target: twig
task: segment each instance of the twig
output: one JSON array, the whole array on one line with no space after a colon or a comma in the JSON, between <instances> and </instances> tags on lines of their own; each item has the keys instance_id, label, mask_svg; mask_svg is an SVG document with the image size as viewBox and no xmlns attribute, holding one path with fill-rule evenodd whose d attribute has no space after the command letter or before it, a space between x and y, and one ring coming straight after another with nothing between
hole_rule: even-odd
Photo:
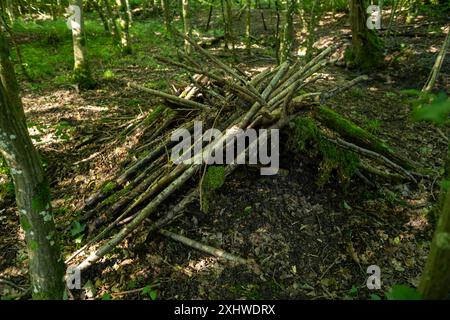
<instances>
[{"instance_id":1,"label":"twig","mask_svg":"<svg viewBox=\"0 0 450 320\"><path fill-rule=\"evenodd\" d=\"M210 107L206 105L200 103L185 99L177 97L177 96L169 94L156 90L141 86L133 82L128 82L128 86L137 89L166 99L172 102L188 107L192 107L192 108L201 110L206 111L210 110Z\"/></svg>"},{"instance_id":2,"label":"twig","mask_svg":"<svg viewBox=\"0 0 450 320\"><path fill-rule=\"evenodd\" d=\"M181 235L176 234L163 229L159 231L159 233L174 240L196 249L207 253L217 257L236 262L240 264L247 264L250 262L247 260L242 258L226 252L220 249L212 247L190 239Z\"/></svg>"}]
</instances>

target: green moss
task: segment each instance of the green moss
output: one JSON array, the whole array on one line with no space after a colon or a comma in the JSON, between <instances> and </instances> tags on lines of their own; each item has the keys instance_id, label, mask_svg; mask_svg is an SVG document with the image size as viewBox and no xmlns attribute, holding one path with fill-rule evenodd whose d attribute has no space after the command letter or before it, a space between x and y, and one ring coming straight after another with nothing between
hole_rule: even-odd
<instances>
[{"instance_id":1,"label":"green moss","mask_svg":"<svg viewBox=\"0 0 450 320\"><path fill-rule=\"evenodd\" d=\"M220 166L209 166L204 178L203 185L205 189L213 191L219 188L224 184L225 180L225 171L224 167Z\"/></svg>"},{"instance_id":2,"label":"green moss","mask_svg":"<svg viewBox=\"0 0 450 320\"><path fill-rule=\"evenodd\" d=\"M158 105L147 117L145 120L145 122L147 125L151 125L156 119L158 119L162 112L166 110L167 108L163 105Z\"/></svg>"},{"instance_id":3,"label":"green moss","mask_svg":"<svg viewBox=\"0 0 450 320\"><path fill-rule=\"evenodd\" d=\"M117 185L115 182L111 181L108 182L103 186L102 191L103 193L107 194L111 192L116 189Z\"/></svg>"},{"instance_id":4,"label":"green moss","mask_svg":"<svg viewBox=\"0 0 450 320\"><path fill-rule=\"evenodd\" d=\"M118 196L116 192L115 194L113 194L103 201L104 204L108 206L112 205L118 201Z\"/></svg>"},{"instance_id":5,"label":"green moss","mask_svg":"<svg viewBox=\"0 0 450 320\"><path fill-rule=\"evenodd\" d=\"M42 211L49 209L47 208L50 203L51 198L50 197L50 192L49 185L47 180L42 181L44 182L39 183L36 187L34 191L34 195L32 199L32 209L39 212Z\"/></svg>"},{"instance_id":6,"label":"green moss","mask_svg":"<svg viewBox=\"0 0 450 320\"><path fill-rule=\"evenodd\" d=\"M362 69L367 70L373 69L380 66L383 61L382 47L384 47L384 43L382 39L376 35L376 33L369 29L368 31L361 35L362 44L359 48L355 48L351 45L345 52L345 57L346 63L349 68L358 68Z\"/></svg>"},{"instance_id":7,"label":"green moss","mask_svg":"<svg viewBox=\"0 0 450 320\"><path fill-rule=\"evenodd\" d=\"M75 83L77 83L80 89L91 89L95 88L97 84L95 80L93 79L88 67L84 67L78 66L80 67L75 68L73 72L72 79Z\"/></svg>"},{"instance_id":8,"label":"green moss","mask_svg":"<svg viewBox=\"0 0 450 320\"><path fill-rule=\"evenodd\" d=\"M214 191L220 188L224 184L225 180L225 171L224 167L220 166L210 166L207 171L202 182L201 189L202 187L202 211L206 213L210 210L210 201L214 194Z\"/></svg>"},{"instance_id":9,"label":"green moss","mask_svg":"<svg viewBox=\"0 0 450 320\"><path fill-rule=\"evenodd\" d=\"M359 162L358 156L351 152L339 148L333 143L327 140L322 132L310 118L304 117L299 117L294 120L294 129L292 133L290 144L300 151L306 151L312 156L318 156L322 159L319 167L320 171L319 176L316 182L319 187L323 187L330 179L333 172L336 172L338 177L344 185L348 185L352 176L354 174Z\"/></svg>"},{"instance_id":10,"label":"green moss","mask_svg":"<svg viewBox=\"0 0 450 320\"><path fill-rule=\"evenodd\" d=\"M331 109L323 107L317 109L316 117L319 121L324 123L328 127L339 132L343 137L352 140L358 139L360 143L366 146L371 146L371 149L379 153L385 154L394 152L388 145L367 131L363 129L354 123L346 119Z\"/></svg>"},{"instance_id":11,"label":"green moss","mask_svg":"<svg viewBox=\"0 0 450 320\"><path fill-rule=\"evenodd\" d=\"M30 240L29 243L29 247L32 251L36 251L39 247L39 245L37 241L35 240Z\"/></svg>"},{"instance_id":12,"label":"green moss","mask_svg":"<svg viewBox=\"0 0 450 320\"><path fill-rule=\"evenodd\" d=\"M31 229L31 225L28 220L26 216L22 214L21 213L20 222L21 226L24 231L27 231Z\"/></svg>"}]
</instances>

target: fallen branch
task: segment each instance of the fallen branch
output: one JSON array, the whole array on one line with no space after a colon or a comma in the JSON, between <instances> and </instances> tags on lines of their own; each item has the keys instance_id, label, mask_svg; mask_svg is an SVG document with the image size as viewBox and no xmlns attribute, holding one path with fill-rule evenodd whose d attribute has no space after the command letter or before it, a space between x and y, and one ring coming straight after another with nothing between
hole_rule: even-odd
<instances>
[{"instance_id":1,"label":"fallen branch","mask_svg":"<svg viewBox=\"0 0 450 320\"><path fill-rule=\"evenodd\" d=\"M174 240L196 249L207 253L217 257L221 258L241 264L248 264L249 261L240 257L231 254L224 251L220 249L209 246L198 242L188 238L181 235L176 234L163 229L159 231L159 233Z\"/></svg>"}]
</instances>

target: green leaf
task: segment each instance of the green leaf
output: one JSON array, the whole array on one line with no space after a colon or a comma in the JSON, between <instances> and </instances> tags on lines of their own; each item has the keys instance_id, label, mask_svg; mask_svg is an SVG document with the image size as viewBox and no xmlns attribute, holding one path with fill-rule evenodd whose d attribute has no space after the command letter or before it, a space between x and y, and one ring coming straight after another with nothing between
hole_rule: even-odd
<instances>
[{"instance_id":1,"label":"green leaf","mask_svg":"<svg viewBox=\"0 0 450 320\"><path fill-rule=\"evenodd\" d=\"M137 286L137 284L135 280L130 280L127 284L127 289L135 289Z\"/></svg>"},{"instance_id":2,"label":"green leaf","mask_svg":"<svg viewBox=\"0 0 450 320\"><path fill-rule=\"evenodd\" d=\"M349 292L349 295L352 296L356 296L358 292L358 287L354 285L353 285Z\"/></svg>"},{"instance_id":3,"label":"green leaf","mask_svg":"<svg viewBox=\"0 0 450 320\"><path fill-rule=\"evenodd\" d=\"M85 224L80 224L80 222L76 221L73 223L72 230L71 228L70 232L73 238L74 237L79 234L83 232L85 230L86 226Z\"/></svg>"},{"instance_id":4,"label":"green leaf","mask_svg":"<svg viewBox=\"0 0 450 320\"><path fill-rule=\"evenodd\" d=\"M421 300L421 294L414 288L409 287L404 285L394 285L386 295L387 299L390 300Z\"/></svg>"},{"instance_id":5,"label":"green leaf","mask_svg":"<svg viewBox=\"0 0 450 320\"><path fill-rule=\"evenodd\" d=\"M370 300L381 300L381 297L376 294L371 294L370 296Z\"/></svg>"},{"instance_id":6,"label":"green leaf","mask_svg":"<svg viewBox=\"0 0 450 320\"><path fill-rule=\"evenodd\" d=\"M344 209L349 210L353 209L352 208L344 199L343 204Z\"/></svg>"},{"instance_id":7,"label":"green leaf","mask_svg":"<svg viewBox=\"0 0 450 320\"><path fill-rule=\"evenodd\" d=\"M142 288L142 293L144 294L148 294L152 289L150 285L147 285L149 286L144 286L146 287Z\"/></svg>"},{"instance_id":8,"label":"green leaf","mask_svg":"<svg viewBox=\"0 0 450 320\"><path fill-rule=\"evenodd\" d=\"M142 293L149 296L151 300L156 300L157 296L157 291L152 289L153 288L149 285L142 289Z\"/></svg>"},{"instance_id":9,"label":"green leaf","mask_svg":"<svg viewBox=\"0 0 450 320\"><path fill-rule=\"evenodd\" d=\"M450 180L445 180L441 181L441 187L442 191L446 193L447 191L448 189L449 191L450 185Z\"/></svg>"},{"instance_id":10,"label":"green leaf","mask_svg":"<svg viewBox=\"0 0 450 320\"><path fill-rule=\"evenodd\" d=\"M413 111L413 118L419 121L423 120L424 121L428 121L432 122L436 124L442 124L447 120L450 113L450 100L445 93L441 93L433 99L430 104L425 104L421 107L420 107Z\"/></svg>"},{"instance_id":11,"label":"green leaf","mask_svg":"<svg viewBox=\"0 0 450 320\"><path fill-rule=\"evenodd\" d=\"M112 300L112 296L108 293L104 293L101 299L102 300Z\"/></svg>"},{"instance_id":12,"label":"green leaf","mask_svg":"<svg viewBox=\"0 0 450 320\"><path fill-rule=\"evenodd\" d=\"M75 242L76 244L80 244L82 242L84 235L85 234L82 234L80 235L75 238Z\"/></svg>"}]
</instances>

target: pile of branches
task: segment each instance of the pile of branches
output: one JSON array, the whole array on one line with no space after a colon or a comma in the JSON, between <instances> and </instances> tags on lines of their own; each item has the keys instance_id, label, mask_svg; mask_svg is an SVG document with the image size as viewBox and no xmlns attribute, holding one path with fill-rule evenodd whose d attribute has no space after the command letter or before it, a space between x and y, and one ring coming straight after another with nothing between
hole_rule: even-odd
<instances>
[{"instance_id":1,"label":"pile of branches","mask_svg":"<svg viewBox=\"0 0 450 320\"><path fill-rule=\"evenodd\" d=\"M335 63L330 57L336 48L329 47L306 63L301 60L289 61L251 76L224 63L191 39L180 35L193 46L197 54L201 56L202 64L188 56L183 56L181 62L161 57L157 58L163 63L189 71L192 75L190 85L178 95L154 90L136 83L128 83L129 87L163 99L170 113L161 112L159 126L154 126L151 141L139 147L143 154L114 180L87 200L81 220L90 221L90 239L85 246L73 254L66 261L67 265L77 260L77 269L85 269L103 257L118 245L144 223L148 223L148 236L156 232L219 257L247 264L248 260L205 245L162 229L181 216L188 205L201 197L202 165L195 161L175 164L169 156L177 142L171 141L171 132L182 127L192 132L195 121L201 121L208 126L220 129L223 134L222 139L212 140L201 138L204 150L210 150L228 140L234 129L260 128L282 129L300 115L309 117L320 124L323 134L340 148L348 149L395 172L390 173L367 165L368 170L409 180L415 181L414 174L410 171L415 165L401 157L383 142L335 113L331 113L323 106L328 99L359 82L367 80L367 76L361 76L337 87L318 92L308 91L317 80L325 78L318 72L328 64ZM236 168L237 164L224 165L224 176L230 175ZM162 210L163 204L168 198L175 199L172 206L165 206L168 210ZM247 153L251 145L243 151Z\"/></svg>"}]
</instances>

